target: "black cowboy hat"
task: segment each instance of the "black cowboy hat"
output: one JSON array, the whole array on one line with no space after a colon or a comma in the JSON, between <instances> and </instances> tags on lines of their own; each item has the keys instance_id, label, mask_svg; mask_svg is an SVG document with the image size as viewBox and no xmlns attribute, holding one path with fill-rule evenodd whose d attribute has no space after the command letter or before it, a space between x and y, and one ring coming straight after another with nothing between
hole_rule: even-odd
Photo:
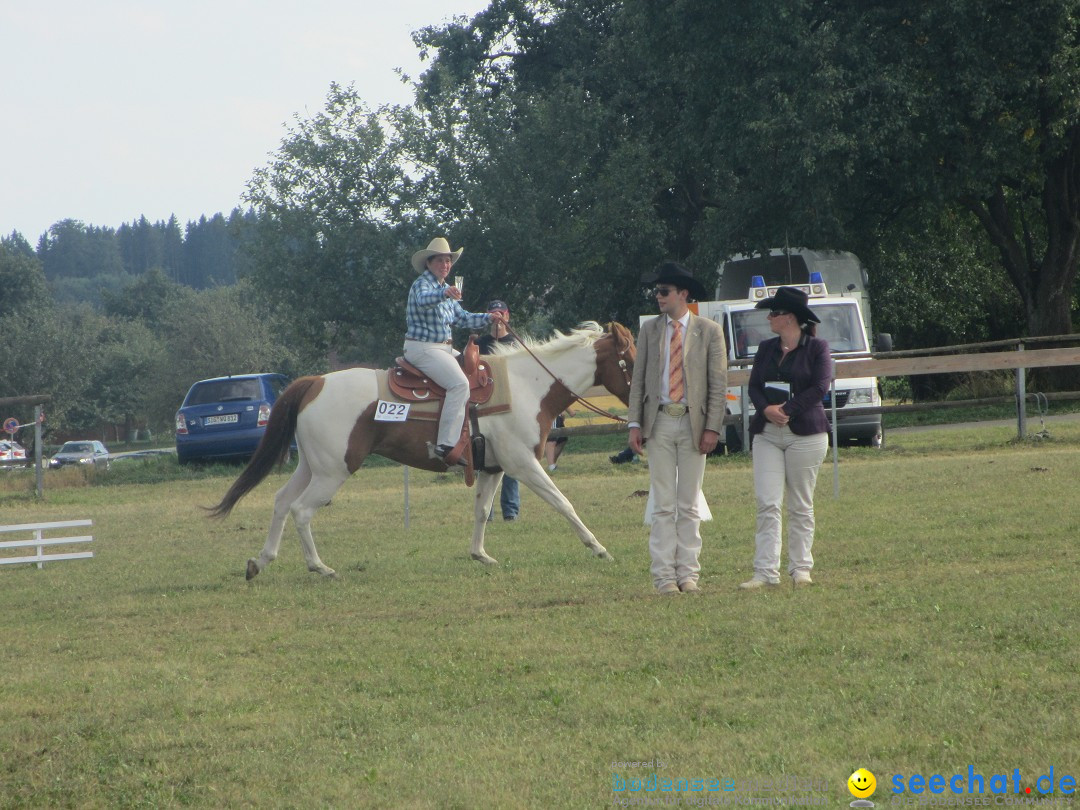
<instances>
[{"instance_id":1,"label":"black cowboy hat","mask_svg":"<svg viewBox=\"0 0 1080 810\"><path fill-rule=\"evenodd\" d=\"M820 319L808 305L808 296L806 292L797 288L786 286L780 286L772 297L763 300L757 303L755 308L790 312L796 316L797 321L801 324L808 322L821 323Z\"/></svg>"},{"instance_id":2,"label":"black cowboy hat","mask_svg":"<svg viewBox=\"0 0 1080 810\"><path fill-rule=\"evenodd\" d=\"M652 277L642 277L642 284L646 286L653 286L658 284L667 283L679 288L688 290L691 299L698 301L705 300L708 296L708 292L701 282L693 278L693 272L682 265L675 262L665 262L659 266Z\"/></svg>"}]
</instances>

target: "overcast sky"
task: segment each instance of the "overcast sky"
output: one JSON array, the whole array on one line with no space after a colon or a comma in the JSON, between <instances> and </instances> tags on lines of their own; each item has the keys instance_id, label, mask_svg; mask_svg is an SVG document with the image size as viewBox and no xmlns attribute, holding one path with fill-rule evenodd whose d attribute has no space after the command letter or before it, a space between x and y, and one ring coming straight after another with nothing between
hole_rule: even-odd
<instances>
[{"instance_id":1,"label":"overcast sky","mask_svg":"<svg viewBox=\"0 0 1080 810\"><path fill-rule=\"evenodd\" d=\"M412 93L394 72L397 67L415 79L423 69L409 33L460 15L471 16L488 5L487 0L193 0L180 3L125 0L0 0L0 237L19 231L33 245L54 222L69 218L113 228L144 215L153 222L175 214L181 223L235 208L255 168L266 165L297 113L305 119L321 110L331 83L354 84L371 109L385 103L409 103Z\"/></svg>"}]
</instances>

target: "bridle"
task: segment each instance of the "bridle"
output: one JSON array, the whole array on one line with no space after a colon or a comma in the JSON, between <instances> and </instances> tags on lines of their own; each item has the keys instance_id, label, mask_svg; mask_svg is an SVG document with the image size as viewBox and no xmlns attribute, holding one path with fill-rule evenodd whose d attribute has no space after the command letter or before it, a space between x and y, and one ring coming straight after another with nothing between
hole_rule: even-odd
<instances>
[{"instance_id":1,"label":"bridle","mask_svg":"<svg viewBox=\"0 0 1080 810\"><path fill-rule=\"evenodd\" d=\"M531 350L527 344L508 324L503 324L508 332L515 340L548 374L556 382L563 386L571 394L573 402L578 402L587 409L601 416L620 422L627 423L626 419L602 409L575 392L553 372L549 369L539 357ZM625 358L633 345L629 340L624 347L620 348L618 344L618 336L609 324L609 330L606 334L610 335L615 343L616 354L618 358L618 365L623 373L627 385L631 385L632 377Z\"/></svg>"}]
</instances>

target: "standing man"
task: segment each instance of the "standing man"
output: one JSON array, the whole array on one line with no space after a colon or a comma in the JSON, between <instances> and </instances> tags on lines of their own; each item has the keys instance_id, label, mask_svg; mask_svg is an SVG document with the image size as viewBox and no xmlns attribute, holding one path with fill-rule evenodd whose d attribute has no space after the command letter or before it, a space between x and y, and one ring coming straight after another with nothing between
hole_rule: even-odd
<instances>
[{"instance_id":1,"label":"standing man","mask_svg":"<svg viewBox=\"0 0 1080 810\"><path fill-rule=\"evenodd\" d=\"M507 328L510 318L508 307L502 299L495 299L488 303L487 312L492 314L497 313L501 314L503 320L492 320L490 332L478 338L477 343L481 355L493 354L495 344L514 345L515 341ZM504 474L501 487L500 506L504 521L514 521L518 519L520 511L520 498L519 483L516 479ZM494 506L488 520L493 518Z\"/></svg>"},{"instance_id":2,"label":"standing man","mask_svg":"<svg viewBox=\"0 0 1080 810\"><path fill-rule=\"evenodd\" d=\"M648 441L650 484L655 502L649 543L652 580L659 594L698 592L701 544L698 498L702 487L706 457L717 445L725 414L727 375L726 347L721 325L689 312L689 302L707 297L705 287L683 266L671 261L660 266L654 276L642 282L653 287L661 316L645 323L639 332L629 407L629 447L639 455Z\"/></svg>"},{"instance_id":3,"label":"standing man","mask_svg":"<svg viewBox=\"0 0 1080 810\"><path fill-rule=\"evenodd\" d=\"M442 237L432 239L427 248L416 251L411 258L412 267L419 275L410 288L406 309L407 330L403 354L407 361L426 374L446 391L440 418L434 454L448 464L464 463L460 449L455 447L460 440L469 394L469 383L453 352L451 330L453 326L475 329L481 328L502 317L499 313L470 313L461 306L462 291L446 282L447 275L464 250L451 251L448 241Z\"/></svg>"}]
</instances>

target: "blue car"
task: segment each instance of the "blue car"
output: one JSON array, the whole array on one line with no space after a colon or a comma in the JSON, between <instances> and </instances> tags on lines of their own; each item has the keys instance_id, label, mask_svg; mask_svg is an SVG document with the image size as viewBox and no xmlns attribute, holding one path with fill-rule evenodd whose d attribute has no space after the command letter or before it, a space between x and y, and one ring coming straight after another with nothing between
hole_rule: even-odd
<instances>
[{"instance_id":1,"label":"blue car","mask_svg":"<svg viewBox=\"0 0 1080 810\"><path fill-rule=\"evenodd\" d=\"M221 377L196 382L189 390L176 416L176 447L179 464L185 464L195 460L241 460L251 457L264 434L273 404L291 381L282 374L262 373Z\"/></svg>"}]
</instances>

